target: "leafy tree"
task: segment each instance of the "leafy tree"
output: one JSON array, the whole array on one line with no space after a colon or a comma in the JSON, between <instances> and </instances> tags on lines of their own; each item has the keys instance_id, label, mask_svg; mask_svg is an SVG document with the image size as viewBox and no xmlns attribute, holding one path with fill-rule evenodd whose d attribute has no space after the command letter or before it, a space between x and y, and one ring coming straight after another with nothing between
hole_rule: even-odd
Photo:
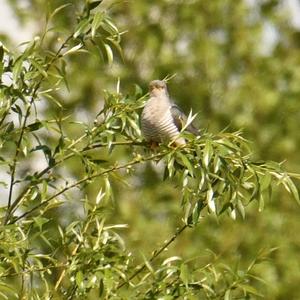
<instances>
[{"instance_id":1,"label":"leafy tree","mask_svg":"<svg viewBox=\"0 0 300 300\"><path fill-rule=\"evenodd\" d=\"M279 64L283 45L278 43L277 56L266 58L259 53L253 40L263 29L259 18L246 26L246 12L259 12L265 18L274 17L276 3L271 1L248 9L244 1L227 1L179 3L138 1L128 4L109 5L101 1L78 1L60 6L60 1L31 1L29 10L38 16L45 13L46 20L41 33L18 52L5 45L0 47L1 97L0 123L1 141L1 163L9 178L2 182L5 190L2 201L0 291L2 297L8 299L93 299L98 297L106 299L217 299L254 298L264 294L266 289L262 284L267 272L273 269L262 263L272 257L276 262L276 245L271 240L267 249L256 245L254 237L262 227L255 228L256 210L263 211L266 203L279 196L286 200L288 192L299 202L298 190L291 178L300 178L297 174L286 171L283 164L257 158L271 156L273 151L262 152L274 142L258 144L262 133L248 118L246 107L256 105L265 98L257 112L278 115L281 108L276 106L283 92L291 102L298 92L289 87L272 94L269 88L282 83L276 76L283 70L291 68L289 75L296 73L294 66ZM151 151L141 135L138 116L148 96L143 91L145 74L160 77L176 71L183 72L169 82L173 92L180 96L186 94L207 104L202 114L218 117L212 128L204 129L198 138L182 132L188 142L185 147L177 148L162 144L156 152ZM245 132L257 139L254 145L248 142L240 130L222 129L228 122L220 96L228 101L228 115L241 108L241 115L233 119L233 128L239 128L241 116L249 125ZM297 291L286 292L284 285L279 292L271 289L269 297L278 297L282 294L294 296ZM190 82L190 76L200 76L204 79L200 85ZM276 212L265 212L265 218L273 218ZM172 54L172 47L179 47L178 56ZM256 102L250 102L251 95L259 95ZM287 128L294 124L292 120L285 120ZM239 233L232 223L232 219L238 223ZM26 17L26 11L19 11L20 17ZM18 12L18 0L12 3ZM103 94L103 103L99 103L99 94ZM129 87L127 91L122 89L121 84ZM124 20L124 8L129 18ZM125 24L121 31L117 23ZM153 66L159 66L156 71L150 71ZM281 17L273 21L281 24ZM198 9L202 14L195 18Z\"/></svg>"}]
</instances>

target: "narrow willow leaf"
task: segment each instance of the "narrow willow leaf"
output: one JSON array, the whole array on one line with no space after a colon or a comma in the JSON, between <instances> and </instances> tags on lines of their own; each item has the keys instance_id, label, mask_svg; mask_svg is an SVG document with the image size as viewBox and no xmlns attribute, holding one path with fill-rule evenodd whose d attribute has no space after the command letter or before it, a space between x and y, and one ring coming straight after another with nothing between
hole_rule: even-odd
<instances>
[{"instance_id":1,"label":"narrow willow leaf","mask_svg":"<svg viewBox=\"0 0 300 300\"><path fill-rule=\"evenodd\" d=\"M104 45L106 52L108 63L109 65L112 64L113 60L113 52L110 46L106 43L104 43Z\"/></svg>"},{"instance_id":2,"label":"narrow willow leaf","mask_svg":"<svg viewBox=\"0 0 300 300\"><path fill-rule=\"evenodd\" d=\"M43 124L39 121L36 122L28 125L27 127L30 132L35 131L41 128L42 126L43 128Z\"/></svg>"},{"instance_id":3,"label":"narrow willow leaf","mask_svg":"<svg viewBox=\"0 0 300 300\"><path fill-rule=\"evenodd\" d=\"M218 155L215 155L214 160L214 173L218 173L219 169L220 171L221 161Z\"/></svg>"},{"instance_id":4,"label":"narrow willow leaf","mask_svg":"<svg viewBox=\"0 0 300 300\"><path fill-rule=\"evenodd\" d=\"M101 188L98 193L96 197L96 204L99 205L99 204L104 197L105 195L106 194L102 192L102 188Z\"/></svg>"},{"instance_id":5,"label":"narrow willow leaf","mask_svg":"<svg viewBox=\"0 0 300 300\"><path fill-rule=\"evenodd\" d=\"M238 211L242 217L244 220L245 218L245 209L243 204L241 200L239 199L238 199L236 207L237 207Z\"/></svg>"},{"instance_id":6,"label":"narrow willow leaf","mask_svg":"<svg viewBox=\"0 0 300 300\"><path fill-rule=\"evenodd\" d=\"M80 287L82 284L84 279L84 275L83 275L82 271L78 271L76 274L76 284Z\"/></svg>"},{"instance_id":7,"label":"narrow willow leaf","mask_svg":"<svg viewBox=\"0 0 300 300\"><path fill-rule=\"evenodd\" d=\"M260 182L261 190L263 191L267 189L268 189L268 188L271 183L271 174L268 172L266 173L262 176L260 178Z\"/></svg>"},{"instance_id":8,"label":"narrow willow leaf","mask_svg":"<svg viewBox=\"0 0 300 300\"><path fill-rule=\"evenodd\" d=\"M172 262L177 261L182 261L182 258L178 256L174 256L170 257L164 260L162 263L163 267L164 265L168 265Z\"/></svg>"},{"instance_id":9,"label":"narrow willow leaf","mask_svg":"<svg viewBox=\"0 0 300 300\"><path fill-rule=\"evenodd\" d=\"M130 118L127 118L129 123L130 123L131 127L133 128L137 135L138 136L140 137L142 135L141 132L140 128L139 127L135 121Z\"/></svg>"},{"instance_id":10,"label":"narrow willow leaf","mask_svg":"<svg viewBox=\"0 0 300 300\"><path fill-rule=\"evenodd\" d=\"M125 60L124 57L123 51L121 46L120 46L119 42L114 40L110 38L107 38L107 39L117 51L120 56L123 62Z\"/></svg>"},{"instance_id":11,"label":"narrow willow leaf","mask_svg":"<svg viewBox=\"0 0 300 300\"><path fill-rule=\"evenodd\" d=\"M265 298L263 297L265 296L260 293L252 286L240 283L239 282L237 286L244 290L244 293L245 291L247 295L249 293L263 298Z\"/></svg>"},{"instance_id":12,"label":"narrow willow leaf","mask_svg":"<svg viewBox=\"0 0 300 300\"><path fill-rule=\"evenodd\" d=\"M209 141L208 139L205 144L205 146L203 152L203 162L206 167L208 167L209 164L213 154L213 149L211 143L210 139Z\"/></svg>"},{"instance_id":13,"label":"narrow willow leaf","mask_svg":"<svg viewBox=\"0 0 300 300\"><path fill-rule=\"evenodd\" d=\"M77 52L78 50L82 48L83 44L81 43L79 43L79 44L66 51L63 55L64 56Z\"/></svg>"},{"instance_id":14,"label":"narrow willow leaf","mask_svg":"<svg viewBox=\"0 0 300 300\"><path fill-rule=\"evenodd\" d=\"M184 165L188 170L190 175L193 177L194 175L194 169L191 163L187 157L187 156L181 153L182 152L177 152L176 154L181 160Z\"/></svg>"},{"instance_id":15,"label":"narrow willow leaf","mask_svg":"<svg viewBox=\"0 0 300 300\"><path fill-rule=\"evenodd\" d=\"M114 22L111 22L107 17L104 19L104 23L102 24L102 28L107 31L107 32L113 36L115 35L119 36L119 31L117 27L112 23Z\"/></svg>"},{"instance_id":16,"label":"narrow willow leaf","mask_svg":"<svg viewBox=\"0 0 300 300\"><path fill-rule=\"evenodd\" d=\"M50 20L57 14L62 10L67 7L72 5L72 3L66 3L68 4L64 4L56 8L51 14L48 19L49 20Z\"/></svg>"},{"instance_id":17,"label":"narrow willow leaf","mask_svg":"<svg viewBox=\"0 0 300 300\"><path fill-rule=\"evenodd\" d=\"M224 296L224 300L231 300L232 299L230 293L231 295L231 290L229 289L227 290L226 291Z\"/></svg>"},{"instance_id":18,"label":"narrow willow leaf","mask_svg":"<svg viewBox=\"0 0 300 300\"><path fill-rule=\"evenodd\" d=\"M83 33L87 32L90 28L91 24L90 26L89 19L83 19L78 25L76 30L73 36L75 38L76 38Z\"/></svg>"},{"instance_id":19,"label":"narrow willow leaf","mask_svg":"<svg viewBox=\"0 0 300 300\"><path fill-rule=\"evenodd\" d=\"M14 86L16 86L19 79L20 79L20 75L22 70L23 64L23 59L24 58L20 57L15 61L13 68L13 80Z\"/></svg>"},{"instance_id":20,"label":"narrow willow leaf","mask_svg":"<svg viewBox=\"0 0 300 300\"><path fill-rule=\"evenodd\" d=\"M24 156L25 157L26 157L28 153L28 149L26 145L22 147L22 152Z\"/></svg>"},{"instance_id":21,"label":"narrow willow leaf","mask_svg":"<svg viewBox=\"0 0 300 300\"><path fill-rule=\"evenodd\" d=\"M192 221L195 226L198 222L200 217L200 214L202 210L205 206L205 203L201 200L199 200L194 207L192 215Z\"/></svg>"},{"instance_id":22,"label":"narrow willow leaf","mask_svg":"<svg viewBox=\"0 0 300 300\"><path fill-rule=\"evenodd\" d=\"M0 79L1 77L3 72L4 62L3 64L4 51L2 43L0 41Z\"/></svg>"},{"instance_id":23,"label":"narrow willow leaf","mask_svg":"<svg viewBox=\"0 0 300 300\"><path fill-rule=\"evenodd\" d=\"M189 278L189 271L187 265L183 263L182 265L181 263L180 272L180 277L184 284L185 284L186 288L188 288Z\"/></svg>"},{"instance_id":24,"label":"narrow willow leaf","mask_svg":"<svg viewBox=\"0 0 300 300\"><path fill-rule=\"evenodd\" d=\"M46 79L48 76L48 75L44 68L39 62L34 59L29 59L29 60L34 67L38 70L40 74L44 76Z\"/></svg>"},{"instance_id":25,"label":"narrow willow leaf","mask_svg":"<svg viewBox=\"0 0 300 300\"><path fill-rule=\"evenodd\" d=\"M106 201L110 199L112 195L111 185L108 177L106 176L104 180L105 186L105 199Z\"/></svg>"},{"instance_id":26,"label":"narrow willow leaf","mask_svg":"<svg viewBox=\"0 0 300 300\"><path fill-rule=\"evenodd\" d=\"M150 262L146 257L147 256L142 255L143 257L143 258L145 265L152 274L154 274L155 273L153 268Z\"/></svg>"},{"instance_id":27,"label":"narrow willow leaf","mask_svg":"<svg viewBox=\"0 0 300 300\"><path fill-rule=\"evenodd\" d=\"M182 126L181 132L184 132L187 127L193 122L197 115L197 113L193 115L192 112L192 111L191 109L187 118L186 122L183 127Z\"/></svg>"},{"instance_id":28,"label":"narrow willow leaf","mask_svg":"<svg viewBox=\"0 0 300 300\"><path fill-rule=\"evenodd\" d=\"M299 194L299 193L294 183L291 179L290 177L286 176L285 176L283 180L284 185L288 192L290 192L293 196L299 205L300 205Z\"/></svg>"},{"instance_id":29,"label":"narrow willow leaf","mask_svg":"<svg viewBox=\"0 0 300 300\"><path fill-rule=\"evenodd\" d=\"M186 224L191 225L192 225L191 212L190 214L192 206L190 202L186 202L185 207L185 211L184 220Z\"/></svg>"},{"instance_id":30,"label":"narrow willow leaf","mask_svg":"<svg viewBox=\"0 0 300 300\"><path fill-rule=\"evenodd\" d=\"M223 206L221 210L219 211L219 215L221 215L223 213L228 209L233 207L232 203L228 202L226 202Z\"/></svg>"},{"instance_id":31,"label":"narrow willow leaf","mask_svg":"<svg viewBox=\"0 0 300 300\"><path fill-rule=\"evenodd\" d=\"M188 170L185 170L183 173L182 185L184 189L188 184Z\"/></svg>"},{"instance_id":32,"label":"narrow willow leaf","mask_svg":"<svg viewBox=\"0 0 300 300\"><path fill-rule=\"evenodd\" d=\"M3 45L0 41L0 61L2 61L4 56L4 50Z\"/></svg>"},{"instance_id":33,"label":"narrow willow leaf","mask_svg":"<svg viewBox=\"0 0 300 300\"><path fill-rule=\"evenodd\" d=\"M97 0L95 1L89 1L88 4L88 9L89 11L95 9L97 7L101 4L103 0Z\"/></svg>"},{"instance_id":34,"label":"narrow willow leaf","mask_svg":"<svg viewBox=\"0 0 300 300\"><path fill-rule=\"evenodd\" d=\"M62 109L63 107L57 99L56 99L51 95L47 93L45 93L44 96L50 100L56 105L60 108Z\"/></svg>"},{"instance_id":35,"label":"narrow willow leaf","mask_svg":"<svg viewBox=\"0 0 300 300\"><path fill-rule=\"evenodd\" d=\"M214 193L211 187L210 187L208 191L207 192L207 199L206 197L208 207L209 209L212 213L216 213L216 207L215 202L213 198Z\"/></svg>"},{"instance_id":36,"label":"narrow willow leaf","mask_svg":"<svg viewBox=\"0 0 300 300\"><path fill-rule=\"evenodd\" d=\"M232 209L230 213L230 217L234 220L236 220L236 210L234 209Z\"/></svg>"},{"instance_id":37,"label":"narrow willow leaf","mask_svg":"<svg viewBox=\"0 0 300 300\"><path fill-rule=\"evenodd\" d=\"M101 24L104 18L104 13L102 12L97 12L94 16L93 21L91 27L91 33L93 39L95 35L97 30Z\"/></svg>"},{"instance_id":38,"label":"narrow willow leaf","mask_svg":"<svg viewBox=\"0 0 300 300\"><path fill-rule=\"evenodd\" d=\"M172 157L171 153L169 156L168 154L168 161L167 166L170 179L172 176L173 178L174 170L175 172L174 167L174 162L175 160L173 155Z\"/></svg>"},{"instance_id":39,"label":"narrow willow leaf","mask_svg":"<svg viewBox=\"0 0 300 300\"><path fill-rule=\"evenodd\" d=\"M2 61L0 61L0 77L1 77L3 73L4 65Z\"/></svg>"}]
</instances>

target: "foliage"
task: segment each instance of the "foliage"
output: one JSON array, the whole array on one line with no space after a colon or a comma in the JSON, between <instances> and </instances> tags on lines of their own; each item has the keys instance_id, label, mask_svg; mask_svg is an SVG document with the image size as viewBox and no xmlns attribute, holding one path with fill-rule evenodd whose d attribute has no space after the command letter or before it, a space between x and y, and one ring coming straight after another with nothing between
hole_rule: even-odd
<instances>
[{"instance_id":1,"label":"foliage","mask_svg":"<svg viewBox=\"0 0 300 300\"><path fill-rule=\"evenodd\" d=\"M3 298L62 299L104 298L123 299L172 299L179 298L230 299L262 296L262 279L259 273L260 264L273 254L273 249L265 252L256 247L250 261L242 259L225 260L214 247L208 253L204 245L199 249L189 241L185 242L193 255L176 248L173 254L166 251L188 232L196 232L208 220L217 219L221 224L230 217L234 220L253 214L252 204L256 202L260 212L272 198L272 192L278 193L280 185L299 202L298 190L291 178L300 176L287 172L279 162L259 161L253 157L251 146L240 131L229 133L227 129L216 133L204 130L198 138L182 132L188 144L180 149L162 144L154 153L143 140L139 126L139 115L147 97L138 85L129 93L122 93L118 79L116 91L109 88L104 92L104 105L95 109L89 121L83 121L80 109L73 111L67 97L80 87L87 99L86 110L93 95L86 87L82 74L76 74L87 60L87 71L95 62L110 66L111 73L116 54L123 55L120 47L121 33L110 17L111 10L106 10L102 1L82 2L73 5L65 4L47 13L46 27L42 34L23 46L21 53L15 53L4 46L0 47L1 73L1 163L10 177L6 184L7 196L2 203L0 293ZM121 221L126 218L126 209L122 217L122 202L127 203L130 211L130 200L148 194L152 195L146 199L177 198L176 209L171 205L162 211L148 209L152 223L139 224L139 217L130 223ZM62 34L55 30L56 18L75 9L81 9L76 18L66 18L74 29ZM153 243L153 238L142 234L142 258L135 252L140 241L135 239L130 230L151 232L158 240ZM169 232L161 230L160 222L171 218L173 226ZM210 3L206 10L211 11L221 9ZM91 71L85 78L96 81ZM134 190L141 190L143 194L136 195ZM53 35L61 38L54 43ZM182 5L174 5L173 9L182 8ZM158 180L155 172L162 174ZM78 88L73 84L78 79Z\"/></svg>"}]
</instances>

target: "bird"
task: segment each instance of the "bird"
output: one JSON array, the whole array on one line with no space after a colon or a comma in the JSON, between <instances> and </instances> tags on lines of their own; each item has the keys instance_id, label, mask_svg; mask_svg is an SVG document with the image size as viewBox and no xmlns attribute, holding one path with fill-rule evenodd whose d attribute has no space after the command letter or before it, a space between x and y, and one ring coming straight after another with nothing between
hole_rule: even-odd
<instances>
[{"instance_id":1,"label":"bird","mask_svg":"<svg viewBox=\"0 0 300 300\"><path fill-rule=\"evenodd\" d=\"M166 82L162 80L152 80L149 85L149 91L150 97L145 105L141 115L141 127L144 138L149 142L151 146L161 143L166 143L171 142L176 146L180 147L186 145L186 141L184 137L180 136L180 132L187 121L187 117L174 102L170 99L167 87ZM187 126L185 130L197 136L199 135L199 131L192 123Z\"/></svg>"}]
</instances>

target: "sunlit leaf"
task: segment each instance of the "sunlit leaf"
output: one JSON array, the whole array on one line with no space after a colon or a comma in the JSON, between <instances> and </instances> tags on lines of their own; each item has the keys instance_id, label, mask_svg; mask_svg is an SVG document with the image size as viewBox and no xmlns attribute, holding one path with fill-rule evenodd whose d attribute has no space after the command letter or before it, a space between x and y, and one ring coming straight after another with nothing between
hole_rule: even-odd
<instances>
[{"instance_id":1,"label":"sunlit leaf","mask_svg":"<svg viewBox=\"0 0 300 300\"><path fill-rule=\"evenodd\" d=\"M91 27L91 33L93 39L95 35L97 30L101 24L104 18L104 16L103 12L97 12L93 18L93 21Z\"/></svg>"},{"instance_id":2,"label":"sunlit leaf","mask_svg":"<svg viewBox=\"0 0 300 300\"><path fill-rule=\"evenodd\" d=\"M80 49L81 49L83 45L81 44L83 43L79 43L79 44L66 51L63 55L64 56L74 53L75 53Z\"/></svg>"}]
</instances>

